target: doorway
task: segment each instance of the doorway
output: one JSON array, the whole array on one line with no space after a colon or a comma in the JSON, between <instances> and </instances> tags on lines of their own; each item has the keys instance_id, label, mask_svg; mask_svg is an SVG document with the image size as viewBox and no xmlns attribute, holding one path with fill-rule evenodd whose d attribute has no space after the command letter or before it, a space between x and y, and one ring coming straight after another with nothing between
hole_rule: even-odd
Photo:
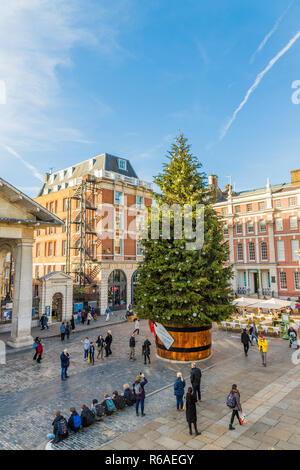
<instances>
[{"instance_id":1,"label":"doorway","mask_svg":"<svg viewBox=\"0 0 300 470\"><path fill-rule=\"evenodd\" d=\"M52 321L62 322L62 317L63 297L61 293L55 293L52 299Z\"/></svg>"}]
</instances>

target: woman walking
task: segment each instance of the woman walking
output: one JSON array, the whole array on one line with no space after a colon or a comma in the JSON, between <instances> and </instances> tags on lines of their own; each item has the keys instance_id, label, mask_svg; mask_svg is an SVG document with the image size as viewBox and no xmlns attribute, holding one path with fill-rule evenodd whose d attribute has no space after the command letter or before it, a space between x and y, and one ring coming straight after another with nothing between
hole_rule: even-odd
<instances>
[{"instance_id":1,"label":"woman walking","mask_svg":"<svg viewBox=\"0 0 300 470\"><path fill-rule=\"evenodd\" d=\"M189 432L191 436L192 434L192 423L194 426L195 430L195 434L196 436L201 434L202 433L198 432L197 425L197 408L196 410L197 397L195 393L194 395L193 388L189 386L188 391L186 397L186 417L189 427Z\"/></svg>"},{"instance_id":2,"label":"woman walking","mask_svg":"<svg viewBox=\"0 0 300 470\"><path fill-rule=\"evenodd\" d=\"M104 344L104 339L102 335L99 335L96 342L98 351L97 359L99 359L99 356L101 356L101 359L104 360L103 356Z\"/></svg>"},{"instance_id":3,"label":"woman walking","mask_svg":"<svg viewBox=\"0 0 300 470\"><path fill-rule=\"evenodd\" d=\"M182 373L180 372L177 373L177 378L174 384L174 395L176 396L177 406L177 411L183 410L183 403L184 389L186 384L182 376Z\"/></svg>"},{"instance_id":4,"label":"woman walking","mask_svg":"<svg viewBox=\"0 0 300 470\"><path fill-rule=\"evenodd\" d=\"M236 384L233 384L229 395L227 401L228 399L231 403L232 413L231 420L229 426L229 430L233 430L235 429L233 426L234 419L236 416L240 425L243 423L241 423L239 413L242 413L242 409L240 401L240 393Z\"/></svg>"},{"instance_id":5,"label":"woman walking","mask_svg":"<svg viewBox=\"0 0 300 470\"><path fill-rule=\"evenodd\" d=\"M40 363L42 359L43 351L43 345L41 340L40 339L37 345L37 363Z\"/></svg>"}]
</instances>

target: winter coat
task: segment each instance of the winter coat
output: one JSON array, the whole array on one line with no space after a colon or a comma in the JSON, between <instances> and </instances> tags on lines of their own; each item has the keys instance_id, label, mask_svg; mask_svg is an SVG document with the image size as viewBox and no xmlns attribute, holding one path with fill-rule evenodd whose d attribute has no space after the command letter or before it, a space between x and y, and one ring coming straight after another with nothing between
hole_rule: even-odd
<instances>
[{"instance_id":1,"label":"winter coat","mask_svg":"<svg viewBox=\"0 0 300 470\"><path fill-rule=\"evenodd\" d=\"M37 353L38 355L42 355L43 353L43 347L41 343L39 342L37 345Z\"/></svg>"},{"instance_id":2,"label":"winter coat","mask_svg":"<svg viewBox=\"0 0 300 470\"><path fill-rule=\"evenodd\" d=\"M178 397L182 397L184 394L184 389L186 384L184 380L182 381L180 377L178 378L177 378L174 384L174 395Z\"/></svg>"},{"instance_id":3,"label":"winter coat","mask_svg":"<svg viewBox=\"0 0 300 470\"><path fill-rule=\"evenodd\" d=\"M135 382L133 385L133 391L136 398L137 399L145 399L145 392L144 387L148 382L146 378L143 378L139 383L141 386L141 392L139 393L136 392L136 388L138 384L138 382Z\"/></svg>"},{"instance_id":4,"label":"winter coat","mask_svg":"<svg viewBox=\"0 0 300 470\"><path fill-rule=\"evenodd\" d=\"M186 399L186 418L188 423L196 423L197 421L197 413L196 406L197 398L195 394L193 393L191 394L187 394Z\"/></svg>"},{"instance_id":5,"label":"winter coat","mask_svg":"<svg viewBox=\"0 0 300 470\"><path fill-rule=\"evenodd\" d=\"M245 345L249 344L250 343L250 339L248 333L244 331L243 331L241 335L241 342Z\"/></svg>"},{"instance_id":6,"label":"winter coat","mask_svg":"<svg viewBox=\"0 0 300 470\"><path fill-rule=\"evenodd\" d=\"M63 334L66 332L66 325L62 324L60 327L60 333Z\"/></svg>"},{"instance_id":7,"label":"winter coat","mask_svg":"<svg viewBox=\"0 0 300 470\"><path fill-rule=\"evenodd\" d=\"M144 355L150 355L150 350L151 342L149 340L145 340L144 344L143 345L142 350Z\"/></svg>"},{"instance_id":8,"label":"winter coat","mask_svg":"<svg viewBox=\"0 0 300 470\"><path fill-rule=\"evenodd\" d=\"M110 345L112 342L112 337L111 335L107 335L105 339L105 341L106 345Z\"/></svg>"},{"instance_id":9,"label":"winter coat","mask_svg":"<svg viewBox=\"0 0 300 470\"><path fill-rule=\"evenodd\" d=\"M236 402L235 407L232 409L234 410L242 412L242 409L240 401L240 394L237 390L236 392L235 390L234 395Z\"/></svg>"},{"instance_id":10,"label":"winter coat","mask_svg":"<svg viewBox=\"0 0 300 470\"><path fill-rule=\"evenodd\" d=\"M131 337L129 342L129 346L132 348L134 348L136 344L135 338L133 337Z\"/></svg>"},{"instance_id":11,"label":"winter coat","mask_svg":"<svg viewBox=\"0 0 300 470\"><path fill-rule=\"evenodd\" d=\"M260 351L261 349L263 353L266 353L268 349L268 343L266 339L263 339L259 338L258 341L258 346Z\"/></svg>"},{"instance_id":12,"label":"winter coat","mask_svg":"<svg viewBox=\"0 0 300 470\"><path fill-rule=\"evenodd\" d=\"M68 367L70 362L69 357L69 356L64 354L64 352L62 352L60 357L61 363L61 367L64 368Z\"/></svg>"},{"instance_id":13,"label":"winter coat","mask_svg":"<svg viewBox=\"0 0 300 470\"><path fill-rule=\"evenodd\" d=\"M85 407L81 413L81 417L82 425L83 427L87 427L94 423L95 423L96 420L94 415L92 411L87 407Z\"/></svg>"},{"instance_id":14,"label":"winter coat","mask_svg":"<svg viewBox=\"0 0 300 470\"><path fill-rule=\"evenodd\" d=\"M201 379L202 374L200 369L196 367L195 367L191 369L191 376L190 378L192 386L194 386L196 387L200 385Z\"/></svg>"}]
</instances>

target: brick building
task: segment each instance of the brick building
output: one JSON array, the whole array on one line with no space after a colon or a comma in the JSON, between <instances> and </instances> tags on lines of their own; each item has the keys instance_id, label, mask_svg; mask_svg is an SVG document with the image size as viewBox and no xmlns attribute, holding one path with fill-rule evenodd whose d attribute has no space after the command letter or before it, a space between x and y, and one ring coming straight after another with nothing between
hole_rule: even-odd
<instances>
[{"instance_id":1,"label":"brick building","mask_svg":"<svg viewBox=\"0 0 300 470\"><path fill-rule=\"evenodd\" d=\"M102 314L108 305L113 309L125 308L127 304L133 301L135 276L138 263L142 258L142 251L138 240L145 215L145 209L152 204L152 184L139 179L128 160L107 154L102 154L58 172L46 175L44 184L36 200L40 204L55 214L66 223L62 228L50 228L36 231L33 258L33 276L35 280L54 271L62 271L73 276L75 284L84 288L98 304ZM38 296L38 282L37 284L35 293Z\"/></svg>"},{"instance_id":2,"label":"brick building","mask_svg":"<svg viewBox=\"0 0 300 470\"><path fill-rule=\"evenodd\" d=\"M219 189L217 177L213 175L209 175L209 184L216 198L215 208L222 218L224 235L230 249L230 257L229 261L234 270L233 289L238 294L256 294L285 298L298 299L300 292L299 246L300 234L299 220L300 212L300 170L293 170L291 174L291 182L272 186L268 180L265 188L239 192L233 192L229 184L223 192Z\"/></svg>"}]
</instances>

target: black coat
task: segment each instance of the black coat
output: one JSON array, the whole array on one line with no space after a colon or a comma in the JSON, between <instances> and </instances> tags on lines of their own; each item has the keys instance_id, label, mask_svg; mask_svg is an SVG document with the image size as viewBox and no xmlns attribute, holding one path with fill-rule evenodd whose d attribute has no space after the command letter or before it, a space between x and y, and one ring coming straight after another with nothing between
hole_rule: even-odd
<instances>
[{"instance_id":1,"label":"black coat","mask_svg":"<svg viewBox=\"0 0 300 470\"><path fill-rule=\"evenodd\" d=\"M82 425L83 427L87 427L94 423L95 423L96 420L94 415L92 411L87 407L85 407L83 411L81 413L81 417Z\"/></svg>"},{"instance_id":2,"label":"black coat","mask_svg":"<svg viewBox=\"0 0 300 470\"><path fill-rule=\"evenodd\" d=\"M191 376L190 378L192 386L199 386L201 381L201 378L202 374L200 369L196 367L195 366L192 370L191 368Z\"/></svg>"},{"instance_id":3,"label":"black coat","mask_svg":"<svg viewBox=\"0 0 300 470\"><path fill-rule=\"evenodd\" d=\"M136 343L135 338L133 337L131 337L129 342L129 346L131 347L135 347Z\"/></svg>"},{"instance_id":4,"label":"black coat","mask_svg":"<svg viewBox=\"0 0 300 470\"><path fill-rule=\"evenodd\" d=\"M186 399L186 418L188 423L196 423L197 421L197 412L196 407L197 397L193 394L187 394Z\"/></svg>"},{"instance_id":5,"label":"black coat","mask_svg":"<svg viewBox=\"0 0 300 470\"><path fill-rule=\"evenodd\" d=\"M245 345L249 344L250 343L250 339L248 333L244 331L243 331L241 335L241 342Z\"/></svg>"},{"instance_id":6,"label":"black coat","mask_svg":"<svg viewBox=\"0 0 300 470\"><path fill-rule=\"evenodd\" d=\"M107 346L110 346L112 342L112 337L111 335L107 335L105 339L105 342Z\"/></svg>"},{"instance_id":7,"label":"black coat","mask_svg":"<svg viewBox=\"0 0 300 470\"><path fill-rule=\"evenodd\" d=\"M143 345L142 350L144 355L150 355L150 350L151 342L149 340L145 340L144 344Z\"/></svg>"}]
</instances>

